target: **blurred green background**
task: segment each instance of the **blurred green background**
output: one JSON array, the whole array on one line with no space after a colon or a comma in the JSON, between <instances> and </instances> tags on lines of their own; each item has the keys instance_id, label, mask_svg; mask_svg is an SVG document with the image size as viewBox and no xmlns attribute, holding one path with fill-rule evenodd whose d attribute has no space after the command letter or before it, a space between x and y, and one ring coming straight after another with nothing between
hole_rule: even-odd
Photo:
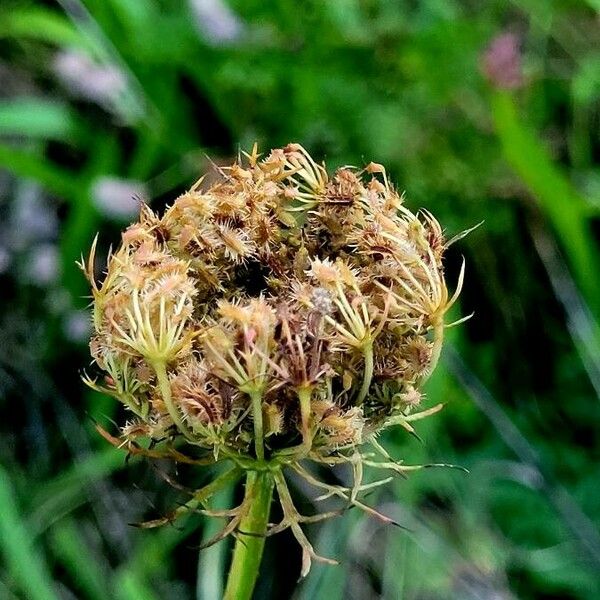
<instances>
[{"instance_id":1,"label":"blurred green background","mask_svg":"<svg viewBox=\"0 0 600 600\"><path fill-rule=\"evenodd\" d=\"M390 432L385 440L393 455L409 462L450 462L470 470L427 469L369 495L368 501L409 529L391 528L354 512L309 530L318 552L340 558L340 567L315 566L307 579L298 583L299 549L287 533L269 539L256 598L336 599L600 599L600 274L597 236L600 226L600 1L563 0L333 0L318 2L238 0L63 0L43 2L2 0L0 15L0 599L132 600L218 598L231 546L228 540L198 555L197 546L220 525L197 516L158 530L139 530L129 524L165 514L186 496L165 482L165 472L193 488L211 475L125 458L98 435L93 423L124 423L126 416L114 402L83 388L79 373L89 365L86 283L74 263L99 230L102 254L119 241L119 231L135 217L137 197L160 210L214 162L228 161L256 140L263 151L297 140L330 165L384 163L413 208L430 208L451 236L484 220L484 224L449 250L446 271L454 283L464 254L468 274L456 318L474 311L474 318L450 332L442 363L428 384L427 403L447 402L444 411L419 425L420 442L403 431ZM292 480L300 506L310 512L313 491Z\"/></svg>"}]
</instances>

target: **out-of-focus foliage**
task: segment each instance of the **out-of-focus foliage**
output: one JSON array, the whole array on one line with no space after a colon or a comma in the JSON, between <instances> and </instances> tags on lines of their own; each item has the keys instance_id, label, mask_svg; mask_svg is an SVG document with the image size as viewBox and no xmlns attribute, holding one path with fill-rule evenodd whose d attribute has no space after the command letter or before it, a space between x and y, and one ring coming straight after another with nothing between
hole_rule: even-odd
<instances>
[{"instance_id":1,"label":"out-of-focus foliage","mask_svg":"<svg viewBox=\"0 0 600 600\"><path fill-rule=\"evenodd\" d=\"M127 524L166 513L186 496L164 481L169 466L132 459L130 465L95 432L94 421L124 420L111 401L83 389L78 375L88 362L85 281L73 264L99 229L102 248L118 242L118 232L134 215L138 194L159 210L204 171L257 141L264 150L296 140L332 165L381 162L405 191L410 208L429 207L452 235L485 220L476 231L452 247L447 263L450 282L457 275L463 253L469 266L460 310L474 319L451 332L443 363L428 385L429 403L447 402L446 410L417 429L423 443L401 431L388 433L386 442L406 463L453 462L471 471L426 469L370 495L368 501L409 529L406 533L352 512L311 530L319 552L340 557L341 567L319 566L298 586L288 566L300 563L288 535L269 538L257 598L565 598L600 598L600 332L600 285L597 234L600 209L600 44L598 2L569 0L457 1L334 0L326 2L190 0L186 2L105 0L3 1L0 14L0 598L76 599L217 598L229 555L227 542L198 554L195 547L219 525L195 515L179 526L141 532ZM522 43L508 64L493 40L509 32ZM193 488L209 478L207 473L187 469L167 475ZM297 498L315 495L295 481Z\"/></svg>"}]
</instances>

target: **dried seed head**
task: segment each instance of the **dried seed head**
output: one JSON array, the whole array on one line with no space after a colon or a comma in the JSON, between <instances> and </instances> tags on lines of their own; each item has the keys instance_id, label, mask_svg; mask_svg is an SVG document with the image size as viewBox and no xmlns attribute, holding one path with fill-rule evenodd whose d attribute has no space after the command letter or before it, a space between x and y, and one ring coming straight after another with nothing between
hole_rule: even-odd
<instances>
[{"instance_id":1,"label":"dried seed head","mask_svg":"<svg viewBox=\"0 0 600 600\"><path fill-rule=\"evenodd\" d=\"M182 461L179 440L204 449L215 460L224 457L242 466L269 461L271 465L299 468L299 461L308 457L319 462L361 462L360 444L376 444L375 434L397 422L411 430L409 414L421 401L419 388L435 366L442 341L444 317L460 291L462 270L455 295L449 297L442 262L446 244L441 227L430 213L413 214L390 183L383 166L372 163L361 171L345 166L330 176L299 144L291 144L260 159L256 148L241 161L220 170L221 179L204 189L201 180L172 204L161 218L142 205L140 219L123 233L122 246L109 257L105 280L98 286L93 271L95 243L84 269L92 287L94 333L90 346L97 366L107 374L105 386L87 378L87 383L123 401L136 419L123 430L129 448L141 452L134 439L143 436L166 441L167 455ZM346 497L355 500L358 488Z\"/></svg>"}]
</instances>

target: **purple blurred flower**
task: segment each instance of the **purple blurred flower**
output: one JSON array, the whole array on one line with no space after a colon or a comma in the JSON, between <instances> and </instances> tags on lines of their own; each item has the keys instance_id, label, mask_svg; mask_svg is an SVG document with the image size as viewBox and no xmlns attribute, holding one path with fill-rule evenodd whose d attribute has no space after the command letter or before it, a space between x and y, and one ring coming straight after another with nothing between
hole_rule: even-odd
<instances>
[{"instance_id":1,"label":"purple blurred flower","mask_svg":"<svg viewBox=\"0 0 600 600\"><path fill-rule=\"evenodd\" d=\"M97 209L105 216L113 219L120 220L128 219L135 216L139 213L140 202L147 197L147 191L143 183L136 181L117 178L115 177L105 176L97 179L92 188L92 200Z\"/></svg>"},{"instance_id":2,"label":"purple blurred flower","mask_svg":"<svg viewBox=\"0 0 600 600\"><path fill-rule=\"evenodd\" d=\"M489 81L498 88L507 90L521 88L524 82L522 67L522 57L519 37L512 33L503 33L494 38L488 47L483 57L482 66L484 72Z\"/></svg>"},{"instance_id":3,"label":"purple blurred flower","mask_svg":"<svg viewBox=\"0 0 600 600\"><path fill-rule=\"evenodd\" d=\"M19 188L16 194L10 218L10 228L8 232L9 245L15 250L22 250L35 243L56 238L58 231L58 220L53 206L43 194L38 186L28 184Z\"/></svg>"},{"instance_id":4,"label":"purple blurred flower","mask_svg":"<svg viewBox=\"0 0 600 600\"><path fill-rule=\"evenodd\" d=\"M25 268L25 274L28 280L37 285L42 286L46 286L55 282L59 274L59 254L56 245L49 243L44 243L33 247L29 255L29 259Z\"/></svg>"},{"instance_id":5,"label":"purple blurred flower","mask_svg":"<svg viewBox=\"0 0 600 600\"><path fill-rule=\"evenodd\" d=\"M82 310L76 310L68 313L63 324L63 328L65 335L70 341L77 342L88 341L92 329L92 325L89 312Z\"/></svg>"},{"instance_id":6,"label":"purple blurred flower","mask_svg":"<svg viewBox=\"0 0 600 600\"><path fill-rule=\"evenodd\" d=\"M244 30L244 24L228 5L221 0L190 0L190 7L195 17L196 23L204 38L210 43L217 45L225 44L229 42L234 42L240 38Z\"/></svg>"},{"instance_id":7,"label":"purple blurred flower","mask_svg":"<svg viewBox=\"0 0 600 600\"><path fill-rule=\"evenodd\" d=\"M124 91L127 82L123 73L115 65L102 65L95 62L85 53L71 50L58 52L54 60L54 71L65 87L73 94L107 107L112 107L119 95Z\"/></svg>"},{"instance_id":8,"label":"purple blurred flower","mask_svg":"<svg viewBox=\"0 0 600 600\"><path fill-rule=\"evenodd\" d=\"M0 245L0 274L1 274L7 271L10 265L11 261L11 255L8 249Z\"/></svg>"}]
</instances>

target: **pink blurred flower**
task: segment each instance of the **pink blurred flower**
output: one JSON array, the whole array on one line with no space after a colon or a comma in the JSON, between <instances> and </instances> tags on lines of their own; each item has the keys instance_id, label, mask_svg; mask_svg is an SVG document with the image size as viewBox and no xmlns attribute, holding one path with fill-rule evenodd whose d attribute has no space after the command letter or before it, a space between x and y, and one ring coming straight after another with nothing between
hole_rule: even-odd
<instances>
[{"instance_id":1,"label":"pink blurred flower","mask_svg":"<svg viewBox=\"0 0 600 600\"><path fill-rule=\"evenodd\" d=\"M512 33L504 33L495 37L488 47L483 57L482 66L482 70L490 82L496 87L502 89L517 89L523 86L524 80L522 70L522 57L519 37Z\"/></svg>"}]
</instances>

